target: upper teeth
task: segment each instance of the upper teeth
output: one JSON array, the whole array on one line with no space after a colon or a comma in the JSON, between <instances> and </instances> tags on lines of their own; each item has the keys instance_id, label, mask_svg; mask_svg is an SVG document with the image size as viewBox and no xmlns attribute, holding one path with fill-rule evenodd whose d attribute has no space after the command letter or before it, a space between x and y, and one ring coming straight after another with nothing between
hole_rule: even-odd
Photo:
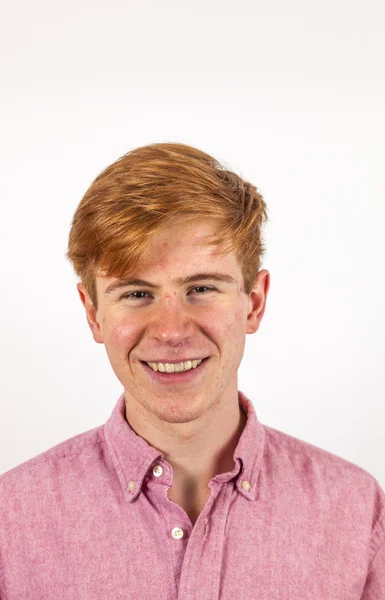
<instances>
[{"instance_id":1,"label":"upper teeth","mask_svg":"<svg viewBox=\"0 0 385 600\"><path fill-rule=\"evenodd\" d=\"M169 373L178 372L182 372L192 369L190 368L195 368L201 363L203 359L187 361L176 363L159 363L147 362L148 365L155 371L165 372Z\"/></svg>"}]
</instances>

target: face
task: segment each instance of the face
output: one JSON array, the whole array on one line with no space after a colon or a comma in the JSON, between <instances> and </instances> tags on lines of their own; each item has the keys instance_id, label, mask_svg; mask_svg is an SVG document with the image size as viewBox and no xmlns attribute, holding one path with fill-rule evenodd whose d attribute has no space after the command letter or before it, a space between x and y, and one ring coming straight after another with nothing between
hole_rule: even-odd
<instances>
[{"instance_id":1,"label":"face","mask_svg":"<svg viewBox=\"0 0 385 600\"><path fill-rule=\"evenodd\" d=\"M96 342L104 344L113 370L124 388L126 404L134 403L138 410L148 418L173 423L189 422L226 403L238 401L238 386L237 373L244 351L245 335L256 331L263 315L269 286L269 273L265 270L260 271L253 290L248 296L244 293L241 268L234 253L218 256L214 247L207 245L204 237L218 232L218 223L213 219L197 220L187 223L179 222L159 233L143 256L135 272L130 274L124 282L99 276L96 280L99 306L96 312L82 284L78 284L79 295L86 309L87 319ZM201 361L194 369L195 361Z\"/></svg>"}]
</instances>

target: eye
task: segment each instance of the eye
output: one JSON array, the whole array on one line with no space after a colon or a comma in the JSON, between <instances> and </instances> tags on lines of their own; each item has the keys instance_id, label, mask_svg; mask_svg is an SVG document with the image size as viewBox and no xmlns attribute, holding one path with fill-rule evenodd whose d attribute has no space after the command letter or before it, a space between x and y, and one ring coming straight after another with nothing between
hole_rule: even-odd
<instances>
[{"instance_id":1,"label":"eye","mask_svg":"<svg viewBox=\"0 0 385 600\"><path fill-rule=\"evenodd\" d=\"M133 291L135 292L130 292L122 296L122 300L124 298L132 298L135 300L139 300L145 298L144 294L148 294L148 292L144 291Z\"/></svg>"},{"instance_id":2,"label":"eye","mask_svg":"<svg viewBox=\"0 0 385 600\"><path fill-rule=\"evenodd\" d=\"M143 291L138 290L138 291L127 292L127 293L121 296L121 299L127 299L140 300L145 299L149 296L149 292ZM197 287L191 288L190 292L196 292L196 295L202 295L209 292L217 291L215 287L201 286L195 286Z\"/></svg>"},{"instance_id":3,"label":"eye","mask_svg":"<svg viewBox=\"0 0 385 600\"><path fill-rule=\"evenodd\" d=\"M216 288L205 286L195 286L197 287L191 289L196 290L205 290L209 292L212 291L216 291ZM200 295L202 294L197 294Z\"/></svg>"}]
</instances>

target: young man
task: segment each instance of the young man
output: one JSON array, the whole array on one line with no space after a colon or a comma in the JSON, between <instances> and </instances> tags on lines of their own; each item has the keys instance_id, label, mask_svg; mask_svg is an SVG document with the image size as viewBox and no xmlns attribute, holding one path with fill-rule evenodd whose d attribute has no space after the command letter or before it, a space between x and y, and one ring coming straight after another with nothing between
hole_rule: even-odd
<instances>
[{"instance_id":1,"label":"young man","mask_svg":"<svg viewBox=\"0 0 385 600\"><path fill-rule=\"evenodd\" d=\"M109 361L124 390L106 424L67 440L0 477L0 600L9 600L183 599L377 600L385 598L385 495L376 480L366 471L321 449L259 423L252 403L238 390L237 373L243 354L246 334L256 333L265 310L270 276L260 265L263 252L261 229L266 217L266 206L257 189L201 151L182 144L156 144L129 152L97 177L81 201L73 219L67 255L80 279L78 290L94 340L105 345Z\"/></svg>"}]
</instances>

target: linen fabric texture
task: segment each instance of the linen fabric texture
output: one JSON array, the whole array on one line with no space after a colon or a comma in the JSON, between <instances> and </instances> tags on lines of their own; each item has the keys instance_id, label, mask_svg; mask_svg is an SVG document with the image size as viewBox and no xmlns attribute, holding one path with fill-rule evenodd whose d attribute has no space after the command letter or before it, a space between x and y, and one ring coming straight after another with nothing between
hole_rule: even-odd
<instances>
[{"instance_id":1,"label":"linen fabric texture","mask_svg":"<svg viewBox=\"0 0 385 600\"><path fill-rule=\"evenodd\" d=\"M12 469L0 476L0 600L7 600L183 600L385 600L385 495L376 479L365 470L327 451L260 423L251 401L240 391L239 402L247 416L247 422L234 452L234 471L213 476L209 484L211 495L194 526L183 508L167 497L173 481L173 469L159 451L134 432L125 419L125 398L122 394L105 424L75 436Z\"/></svg>"}]
</instances>

